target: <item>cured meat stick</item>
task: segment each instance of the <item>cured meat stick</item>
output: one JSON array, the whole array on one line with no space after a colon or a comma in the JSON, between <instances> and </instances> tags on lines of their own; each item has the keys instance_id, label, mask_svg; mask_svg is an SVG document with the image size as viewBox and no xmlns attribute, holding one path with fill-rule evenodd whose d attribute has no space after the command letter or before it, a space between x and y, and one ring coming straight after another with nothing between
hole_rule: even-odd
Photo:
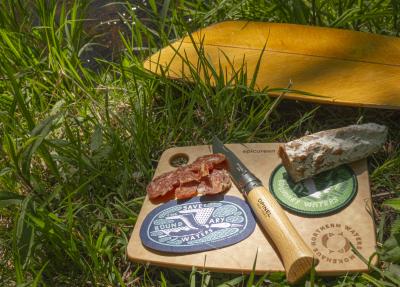
<instances>
[{"instance_id":1,"label":"cured meat stick","mask_svg":"<svg viewBox=\"0 0 400 287\"><path fill-rule=\"evenodd\" d=\"M380 149L380 148L386 140L387 134L387 127L373 123L366 123L368 124L355 125L318 132L287 143L279 147L278 154L281 159L284 166L294 182L297 182L338 166L342 164L353 162L366 157Z\"/></svg>"}]
</instances>

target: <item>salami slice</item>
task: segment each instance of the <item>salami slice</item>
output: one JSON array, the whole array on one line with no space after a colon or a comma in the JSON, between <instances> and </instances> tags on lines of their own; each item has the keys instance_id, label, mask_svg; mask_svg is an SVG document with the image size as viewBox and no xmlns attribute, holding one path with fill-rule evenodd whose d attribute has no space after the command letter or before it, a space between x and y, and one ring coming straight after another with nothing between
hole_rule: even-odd
<instances>
[{"instance_id":1,"label":"salami slice","mask_svg":"<svg viewBox=\"0 0 400 287\"><path fill-rule=\"evenodd\" d=\"M229 174L226 170L222 170L214 169L209 176L203 178L197 188L197 192L204 194L216 194L225 191L231 187L231 183Z\"/></svg>"},{"instance_id":2,"label":"salami slice","mask_svg":"<svg viewBox=\"0 0 400 287\"><path fill-rule=\"evenodd\" d=\"M173 171L165 173L153 179L146 188L150 199L154 199L165 195L170 192L174 192L176 198L181 199L191 198L199 193L204 194L214 194L226 191L231 187L231 183L229 175L226 170L223 169L223 165L225 161L225 156L222 154L212 154L198 157L193 163L183 167L180 167Z\"/></svg>"}]
</instances>

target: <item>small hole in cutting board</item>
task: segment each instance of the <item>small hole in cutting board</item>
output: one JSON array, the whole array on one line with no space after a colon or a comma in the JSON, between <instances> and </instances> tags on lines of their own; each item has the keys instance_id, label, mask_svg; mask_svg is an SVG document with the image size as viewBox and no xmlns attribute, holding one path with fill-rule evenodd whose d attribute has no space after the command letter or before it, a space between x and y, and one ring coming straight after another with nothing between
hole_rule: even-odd
<instances>
[{"instance_id":1,"label":"small hole in cutting board","mask_svg":"<svg viewBox=\"0 0 400 287\"><path fill-rule=\"evenodd\" d=\"M189 162L189 157L187 154L183 153L179 153L174 155L169 159L169 164L174 167L179 167L185 165Z\"/></svg>"}]
</instances>

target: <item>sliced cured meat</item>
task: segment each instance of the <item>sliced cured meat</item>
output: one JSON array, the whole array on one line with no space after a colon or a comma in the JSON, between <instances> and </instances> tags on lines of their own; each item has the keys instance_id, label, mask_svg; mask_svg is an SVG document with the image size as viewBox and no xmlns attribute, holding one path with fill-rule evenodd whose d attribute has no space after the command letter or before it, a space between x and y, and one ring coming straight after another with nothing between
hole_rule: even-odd
<instances>
[{"instance_id":1,"label":"sliced cured meat","mask_svg":"<svg viewBox=\"0 0 400 287\"><path fill-rule=\"evenodd\" d=\"M173 171L165 173L153 179L147 187L147 192L150 199L152 199L163 196L168 193L174 191L176 197L181 199L188 198L195 196L199 193L208 194L212 194L225 191L231 187L230 178L227 172L222 169L225 158L224 154L212 154L198 157L193 163L183 167L180 167Z\"/></svg>"},{"instance_id":2,"label":"sliced cured meat","mask_svg":"<svg viewBox=\"0 0 400 287\"><path fill-rule=\"evenodd\" d=\"M202 164L213 167L225 161L225 156L222 154L209 154L211 155L207 155L199 157L193 162L190 166L194 167Z\"/></svg>"},{"instance_id":3,"label":"sliced cured meat","mask_svg":"<svg viewBox=\"0 0 400 287\"><path fill-rule=\"evenodd\" d=\"M174 171L170 172L168 172L161 175L153 179L149 184L146 189L148 194L150 198L155 198L159 196L162 196L176 188L178 185L179 187L179 182L176 176Z\"/></svg>"},{"instance_id":4,"label":"sliced cured meat","mask_svg":"<svg viewBox=\"0 0 400 287\"><path fill-rule=\"evenodd\" d=\"M229 173L225 170L220 170L214 169L216 170L213 170L209 177L212 185L212 190L204 193L208 194L220 193L228 190L231 186L231 182Z\"/></svg>"},{"instance_id":5,"label":"sliced cured meat","mask_svg":"<svg viewBox=\"0 0 400 287\"><path fill-rule=\"evenodd\" d=\"M179 186L188 182L196 181L200 181L201 177L202 177L201 173L197 170L190 169L188 165L187 167L180 167L174 171L168 172L161 175L153 179L147 187L147 192L150 198L155 198L161 196L163 196L169 192L170 192ZM207 174L209 173L207 170Z\"/></svg>"},{"instance_id":6,"label":"sliced cured meat","mask_svg":"<svg viewBox=\"0 0 400 287\"><path fill-rule=\"evenodd\" d=\"M188 166L189 169L199 174L200 177L203 177L209 175L211 170L212 170L225 161L225 156L222 154L210 154L212 155L208 155L202 156L196 159L193 163Z\"/></svg>"},{"instance_id":7,"label":"sliced cured meat","mask_svg":"<svg viewBox=\"0 0 400 287\"><path fill-rule=\"evenodd\" d=\"M222 170L214 169L210 174L210 175L202 179L200 183L197 188L197 192L203 194L215 194L220 193L227 190L231 187L231 182L230 177L227 171L226 170Z\"/></svg>"},{"instance_id":8,"label":"sliced cured meat","mask_svg":"<svg viewBox=\"0 0 400 287\"><path fill-rule=\"evenodd\" d=\"M175 197L178 199L185 199L193 197L197 195L197 191L199 183L197 181L193 181L191 182L185 183L180 186L176 188L175 193Z\"/></svg>"}]
</instances>

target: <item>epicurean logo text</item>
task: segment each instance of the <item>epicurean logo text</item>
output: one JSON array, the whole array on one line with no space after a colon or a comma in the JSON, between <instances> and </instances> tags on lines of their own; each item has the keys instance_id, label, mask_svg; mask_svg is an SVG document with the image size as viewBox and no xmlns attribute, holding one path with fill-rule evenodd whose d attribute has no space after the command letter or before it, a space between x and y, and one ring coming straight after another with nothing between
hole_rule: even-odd
<instances>
[{"instance_id":1,"label":"epicurean logo text","mask_svg":"<svg viewBox=\"0 0 400 287\"><path fill-rule=\"evenodd\" d=\"M265 149L245 149L247 150L243 150L242 152L247 154L250 153L273 153L276 151L272 149L273 150Z\"/></svg>"}]
</instances>

